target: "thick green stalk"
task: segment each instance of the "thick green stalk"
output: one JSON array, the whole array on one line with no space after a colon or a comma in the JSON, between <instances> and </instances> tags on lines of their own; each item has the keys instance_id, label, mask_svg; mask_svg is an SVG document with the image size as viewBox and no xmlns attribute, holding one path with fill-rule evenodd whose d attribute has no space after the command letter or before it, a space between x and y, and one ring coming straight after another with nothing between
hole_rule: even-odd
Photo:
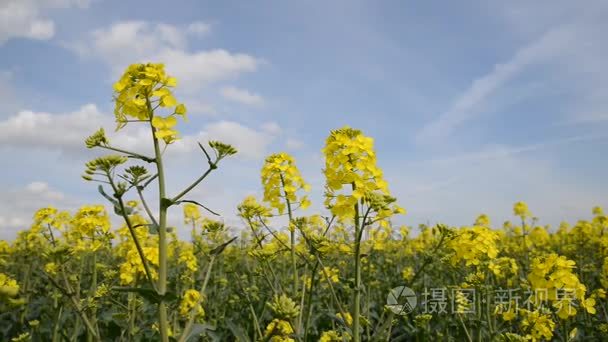
<instances>
[{"instance_id":1,"label":"thick green stalk","mask_svg":"<svg viewBox=\"0 0 608 342\"><path fill-rule=\"evenodd\" d=\"M60 328L60 323L62 315L63 307L64 306L59 306L59 309L57 313L53 330L52 338L52 342L56 342L60 341L60 332L59 334Z\"/></svg>"},{"instance_id":2,"label":"thick green stalk","mask_svg":"<svg viewBox=\"0 0 608 342\"><path fill-rule=\"evenodd\" d=\"M160 200L159 209L159 224L158 228L159 238L159 263L158 286L158 291L159 295L164 296L167 289L167 256L168 258L167 247L166 225L167 217L167 207L164 201L166 195L165 184L164 170L163 168L162 157L158 140L154 136L154 145L156 160L159 185L159 196ZM163 342L169 342L168 329L167 310L165 301L162 298L158 305L159 325L160 335Z\"/></svg>"},{"instance_id":3,"label":"thick green stalk","mask_svg":"<svg viewBox=\"0 0 608 342\"><path fill-rule=\"evenodd\" d=\"M128 293L127 305L128 305L127 311L128 319L128 330L127 332L128 336L128 340L131 341L133 340L134 330L135 326L136 308L135 302L134 293Z\"/></svg>"},{"instance_id":4,"label":"thick green stalk","mask_svg":"<svg viewBox=\"0 0 608 342\"><path fill-rule=\"evenodd\" d=\"M284 191L285 200L288 212L289 223L290 237L290 246L292 269L292 280L293 296L295 300L298 295L298 274L296 258L296 250L295 246L296 242L295 233L295 227L291 227L294 224L293 219L293 213L291 203L289 199L286 191ZM282 174L280 177L283 189L285 188L285 184L284 179ZM299 333L299 328L301 327L297 326L296 333Z\"/></svg>"},{"instance_id":5,"label":"thick green stalk","mask_svg":"<svg viewBox=\"0 0 608 342\"><path fill-rule=\"evenodd\" d=\"M462 326L466 336L468 342L473 342L473 340L467 328L467 327L462 318L462 315L459 313L458 312L457 316L461 325Z\"/></svg>"},{"instance_id":6,"label":"thick green stalk","mask_svg":"<svg viewBox=\"0 0 608 342\"><path fill-rule=\"evenodd\" d=\"M525 256L525 263L523 268L524 272L524 276L526 276L528 271L529 263L529 256L526 238L527 233L526 228L526 223L523 216L522 217L522 244Z\"/></svg>"},{"instance_id":7,"label":"thick green stalk","mask_svg":"<svg viewBox=\"0 0 608 342\"><path fill-rule=\"evenodd\" d=\"M92 275L91 284L88 297L93 300L97 287L97 270L96 266L97 262L97 256L95 252L93 252L92 259ZM97 324L96 317L97 311L94 306L91 310L91 324L97 332ZM87 340L91 342L93 341L93 337L90 331L87 334Z\"/></svg>"},{"instance_id":8,"label":"thick green stalk","mask_svg":"<svg viewBox=\"0 0 608 342\"><path fill-rule=\"evenodd\" d=\"M355 283L353 307L353 312L352 317L353 321L353 325L352 329L353 333L353 342L360 342L360 328L359 328L361 289L361 255L360 251L361 231L364 227L360 226L359 211L359 205L358 201L355 205L355 252ZM352 187L353 192L357 189L353 182Z\"/></svg>"},{"instance_id":9,"label":"thick green stalk","mask_svg":"<svg viewBox=\"0 0 608 342\"><path fill-rule=\"evenodd\" d=\"M167 262L168 256L166 224L167 224L167 214L168 206L166 201L165 177L161 150L159 142L155 135L156 130L150 121L154 146L155 157L154 161L157 167L157 171L159 188L159 219L158 223L159 245L159 261L158 284L157 289L161 299L158 305L159 330L162 342L169 342L168 329L167 305L163 297L167 290ZM147 105L151 117L153 117L153 111L148 99Z\"/></svg>"},{"instance_id":10,"label":"thick green stalk","mask_svg":"<svg viewBox=\"0 0 608 342\"><path fill-rule=\"evenodd\" d=\"M306 315L304 319L304 340L307 341L308 339L308 334L310 322L310 319L312 315L313 305L312 300L313 295L313 291L316 279L315 278L316 274L319 264L320 263L316 262L313 267L311 273L311 285L309 290L307 293L307 311ZM301 310L305 310L303 306Z\"/></svg>"}]
</instances>

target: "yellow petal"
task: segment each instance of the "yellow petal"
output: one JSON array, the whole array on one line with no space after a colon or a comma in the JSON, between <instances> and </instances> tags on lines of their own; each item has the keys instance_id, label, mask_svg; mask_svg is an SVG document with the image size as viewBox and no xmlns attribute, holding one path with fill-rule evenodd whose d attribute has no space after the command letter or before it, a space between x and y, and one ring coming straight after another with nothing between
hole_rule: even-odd
<instances>
[{"instance_id":1,"label":"yellow petal","mask_svg":"<svg viewBox=\"0 0 608 342\"><path fill-rule=\"evenodd\" d=\"M132 100L133 103L138 106L144 106L146 104L146 100L143 98L136 98Z\"/></svg>"},{"instance_id":2,"label":"yellow petal","mask_svg":"<svg viewBox=\"0 0 608 342\"><path fill-rule=\"evenodd\" d=\"M180 104L176 107L175 112L176 114L183 115L187 113L187 110L184 104Z\"/></svg>"},{"instance_id":3,"label":"yellow petal","mask_svg":"<svg viewBox=\"0 0 608 342\"><path fill-rule=\"evenodd\" d=\"M116 92L121 92L126 86L126 82L123 82L122 80L117 82L113 85L113 87Z\"/></svg>"},{"instance_id":4,"label":"yellow petal","mask_svg":"<svg viewBox=\"0 0 608 342\"><path fill-rule=\"evenodd\" d=\"M177 123L177 119L173 116L168 116L164 121L165 126L166 128L170 128L176 125Z\"/></svg>"},{"instance_id":5,"label":"yellow petal","mask_svg":"<svg viewBox=\"0 0 608 342\"><path fill-rule=\"evenodd\" d=\"M161 98L161 106L166 107L171 107L176 105L177 103L176 99L171 95L166 95Z\"/></svg>"},{"instance_id":6,"label":"yellow petal","mask_svg":"<svg viewBox=\"0 0 608 342\"><path fill-rule=\"evenodd\" d=\"M155 134L156 137L160 139L164 139L164 138L173 136L177 134L177 132L173 130L167 129L161 129L163 130L158 130Z\"/></svg>"},{"instance_id":7,"label":"yellow petal","mask_svg":"<svg viewBox=\"0 0 608 342\"><path fill-rule=\"evenodd\" d=\"M164 121L162 117L155 116L154 118L153 116L152 123L153 127L158 128L163 128L164 126Z\"/></svg>"},{"instance_id":8,"label":"yellow petal","mask_svg":"<svg viewBox=\"0 0 608 342\"><path fill-rule=\"evenodd\" d=\"M165 96L170 94L170 91L166 88L160 88L160 89L153 91L152 94L153 96L157 96L160 97Z\"/></svg>"},{"instance_id":9,"label":"yellow petal","mask_svg":"<svg viewBox=\"0 0 608 342\"><path fill-rule=\"evenodd\" d=\"M169 77L165 83L167 86L174 87L177 85L177 79L173 77Z\"/></svg>"}]
</instances>

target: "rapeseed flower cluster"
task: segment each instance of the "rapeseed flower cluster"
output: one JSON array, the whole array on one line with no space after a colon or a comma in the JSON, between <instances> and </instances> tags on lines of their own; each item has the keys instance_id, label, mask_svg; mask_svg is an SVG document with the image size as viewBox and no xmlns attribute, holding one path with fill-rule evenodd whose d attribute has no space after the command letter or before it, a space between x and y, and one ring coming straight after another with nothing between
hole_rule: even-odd
<instances>
[{"instance_id":1,"label":"rapeseed flower cluster","mask_svg":"<svg viewBox=\"0 0 608 342\"><path fill-rule=\"evenodd\" d=\"M540 289L547 291L547 297L538 299L552 302L554 307L558 310L558 316L563 319L576 315L577 311L574 304L574 300L578 300L583 308L589 313L595 313L595 301L594 297L586 298L586 286L581 283L573 270L576 264L575 262L557 254L552 253L541 257L537 257L532 260L530 272L528 279L533 289Z\"/></svg>"},{"instance_id":2,"label":"rapeseed flower cluster","mask_svg":"<svg viewBox=\"0 0 608 342\"><path fill-rule=\"evenodd\" d=\"M177 139L178 132L173 127L177 124L176 114L185 118L186 106L178 103L171 90L177 83L176 79L166 74L163 64L146 63L130 65L121 77L119 81L114 84L116 106L114 112L118 125L117 129L124 127L132 119L143 121L149 121L154 128L154 134L157 139L164 140L168 145ZM158 107L172 109L172 113L167 117L153 115L153 109Z\"/></svg>"},{"instance_id":3,"label":"rapeseed flower cluster","mask_svg":"<svg viewBox=\"0 0 608 342\"><path fill-rule=\"evenodd\" d=\"M200 305L201 299L201 295L199 291L193 289L189 289L185 291L180 304L179 309L180 316L185 318L189 317L192 310L196 310L195 313L195 317L202 319L205 314L204 310L201 304Z\"/></svg>"},{"instance_id":4,"label":"rapeseed flower cluster","mask_svg":"<svg viewBox=\"0 0 608 342\"><path fill-rule=\"evenodd\" d=\"M520 313L522 317L521 326L525 334L526 341L527 340L535 342L535 341L550 340L553 336L553 330L555 327L555 322L551 318L550 314L541 312L540 310L531 311L524 309L520 309Z\"/></svg>"},{"instance_id":5,"label":"rapeseed flower cluster","mask_svg":"<svg viewBox=\"0 0 608 342\"><path fill-rule=\"evenodd\" d=\"M287 205L294 205L298 204L304 210L311 204L306 195L298 197L297 192L301 190L306 192L310 191L310 187L303 179L296 165L293 157L285 153L278 153L267 157L261 172L262 185L264 190L264 195L263 200L268 203L271 207L276 209L282 215L285 211Z\"/></svg>"},{"instance_id":6,"label":"rapeseed flower cluster","mask_svg":"<svg viewBox=\"0 0 608 342\"><path fill-rule=\"evenodd\" d=\"M464 261L466 266L479 265L483 261L496 258L499 252L497 242L499 237L497 233L494 231L482 226L473 226L475 227L462 228L454 239L450 241L449 246L454 252L451 259L452 263L456 264L461 261Z\"/></svg>"},{"instance_id":7,"label":"rapeseed flower cluster","mask_svg":"<svg viewBox=\"0 0 608 342\"><path fill-rule=\"evenodd\" d=\"M344 128L332 131L327 139L323 150L325 157L326 197L325 204L335 216L342 220L352 220L355 215L355 206L360 200L377 192L382 195L389 195L388 184L384 179L382 170L376 164L376 156L373 146L373 139L365 136L360 130L344 127ZM350 194L338 193L346 186L351 190Z\"/></svg>"},{"instance_id":8,"label":"rapeseed flower cluster","mask_svg":"<svg viewBox=\"0 0 608 342\"><path fill-rule=\"evenodd\" d=\"M488 215L479 215L471 226L457 228L444 225L396 226L392 221L393 215L405 213L391 193L377 162L373 139L348 126L331 132L324 144L325 211L297 218L296 209L309 207L309 188L291 155L282 152L270 155L261 167L262 202L249 195L235 210L245 227L219 216L209 198L200 199L189 192L218 167L218 161L237 152L232 146L216 141L199 145L210 168L180 193L168 194L160 140L169 145L179 139L178 120L185 119L186 107L173 96L177 81L166 73L162 64L147 63L130 65L114 86L115 116L119 129L133 122L148 124L155 155L148 156L112 146L102 127L85 140L86 147L107 149L115 153L89 160L82 178L100 182L99 192L109 205L85 205L72 214L50 206L36 211L31 225L17 234L15 241L0 241L0 309L2 320L0 340L85 340L89 341L176 340L329 341L408 340L505 340L509 341L578 340L608 340L606 289L608 285L608 219L600 207L592 208L592 219L561 224L557 230L539 224L524 201L515 203L512 209L517 220L494 228ZM442 294L458 315L414 311L408 316L395 315L386 305L390 289L402 284L422 294L428 286L443 286L450 291ZM470 301L507 288L538 292L526 305L510 297L498 303ZM145 198L151 183L158 185L158 202L150 204ZM168 213L182 204L183 224ZM112 227L112 212L123 218L122 225ZM191 239L183 242L184 228L191 230ZM431 303L427 299L413 310ZM474 289L479 297L469 296Z\"/></svg>"}]
</instances>

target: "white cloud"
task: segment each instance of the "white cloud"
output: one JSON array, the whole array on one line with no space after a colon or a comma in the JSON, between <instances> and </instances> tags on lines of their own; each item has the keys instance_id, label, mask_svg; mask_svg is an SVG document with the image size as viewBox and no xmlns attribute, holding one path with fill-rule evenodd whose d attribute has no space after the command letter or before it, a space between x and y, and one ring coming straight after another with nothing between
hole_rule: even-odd
<instances>
[{"instance_id":1,"label":"white cloud","mask_svg":"<svg viewBox=\"0 0 608 342\"><path fill-rule=\"evenodd\" d=\"M22 111L0 122L0 145L4 148L48 149L57 150L70 155L78 155L89 152L84 145L84 139L102 126L113 146L135 152L151 154L152 150L150 142L151 133L148 128L139 124L129 124L118 132L114 132L115 123L113 116L104 114L93 104L88 104L73 112L55 114L43 112ZM208 124L195 134L186 134L168 149L171 154L183 155L198 150L197 141L218 140L234 145L239 151L239 156L247 158L259 158L265 154L268 147L281 132L281 128L276 122L268 122L261 125L259 129L254 129L233 121L222 120Z\"/></svg>"},{"instance_id":2,"label":"white cloud","mask_svg":"<svg viewBox=\"0 0 608 342\"><path fill-rule=\"evenodd\" d=\"M170 25L162 24L152 25L143 21L128 21L115 24L107 28L94 30L85 41L79 42L72 46L80 55L99 58L116 68L120 68L124 67L126 63L131 63L135 60L145 58L147 54L158 51L164 48L184 48L186 40L178 29Z\"/></svg>"},{"instance_id":3,"label":"white cloud","mask_svg":"<svg viewBox=\"0 0 608 342\"><path fill-rule=\"evenodd\" d=\"M156 55L154 60L164 61L167 66L167 70L176 76L180 82L184 84L186 91L190 86L194 90L206 84L228 79L232 79L245 72L252 72L256 70L260 62L255 58L249 55L239 53L233 54L225 50L219 49L207 51L201 51L192 53L180 50L175 49L171 50L165 50Z\"/></svg>"},{"instance_id":4,"label":"white cloud","mask_svg":"<svg viewBox=\"0 0 608 342\"><path fill-rule=\"evenodd\" d=\"M30 147L48 148L71 149L79 147L84 148L83 142L85 138L109 120L103 116L96 106L92 104L87 104L76 111L64 114L54 114L43 112L35 112L27 110L22 111L0 122L0 144L4 147L15 147L19 148Z\"/></svg>"},{"instance_id":5,"label":"white cloud","mask_svg":"<svg viewBox=\"0 0 608 342\"><path fill-rule=\"evenodd\" d=\"M259 94L252 93L245 89L241 89L234 87L223 87L221 90L221 95L225 98L229 100L247 105L254 106L260 106L264 104L264 100Z\"/></svg>"},{"instance_id":6,"label":"white cloud","mask_svg":"<svg viewBox=\"0 0 608 342\"><path fill-rule=\"evenodd\" d=\"M47 40L53 37L55 32L55 25L54 21L44 16L44 12L49 9L77 7L83 8L89 5L89 0L5 0L0 3L0 45L13 38L26 38L40 40Z\"/></svg>"},{"instance_id":7,"label":"white cloud","mask_svg":"<svg viewBox=\"0 0 608 342\"><path fill-rule=\"evenodd\" d=\"M269 147L275 140L282 130L276 123L267 123L257 129L232 121L220 120L206 125L197 133L183 135L166 150L169 157L180 157L191 155L200 152L198 145L199 142L205 145L207 141L216 140L233 145L238 151L237 158L252 159L258 159L266 155ZM113 146L122 148L131 151L150 155L153 153L150 140L150 131L146 128L139 126L132 126L109 136Z\"/></svg>"},{"instance_id":8,"label":"white cloud","mask_svg":"<svg viewBox=\"0 0 608 342\"><path fill-rule=\"evenodd\" d=\"M110 114L103 113L93 104L87 104L75 111L66 113L52 113L24 110L0 122L0 147L16 149L40 149L55 150L70 155L80 155L90 153L84 144L84 140L95 131L103 127L112 145L135 152L149 153L153 150L149 143L151 135L150 130L141 125L131 124L118 132L114 131L115 124L114 117Z\"/></svg>"},{"instance_id":9,"label":"white cloud","mask_svg":"<svg viewBox=\"0 0 608 342\"><path fill-rule=\"evenodd\" d=\"M274 140L280 131L280 127L276 124L272 124L272 129L268 126L259 131L235 122L229 121L220 121L208 125L199 133L198 137L199 141L218 140L226 143L231 144L237 148L238 152L237 156L241 156L247 158L258 159L266 155L269 146ZM196 146L190 140L189 145ZM183 140L188 143L188 137Z\"/></svg>"},{"instance_id":10,"label":"white cloud","mask_svg":"<svg viewBox=\"0 0 608 342\"><path fill-rule=\"evenodd\" d=\"M0 193L0 238L5 239L13 238L18 230L28 229L31 223L34 212L40 208L51 205L58 208L63 209L71 208L75 207L75 202L63 193L53 188L46 182L36 181L19 188L9 187Z\"/></svg>"},{"instance_id":11,"label":"white cloud","mask_svg":"<svg viewBox=\"0 0 608 342\"><path fill-rule=\"evenodd\" d=\"M205 51L189 51L188 46L188 33L199 33L204 30L204 23L197 22L185 27L180 27L167 24L155 24L142 21L128 21L117 23L106 28L95 30L85 39L69 46L73 50L85 57L98 58L110 66L115 75L121 72L128 64L145 61L161 62L165 63L168 72L177 77L180 83L184 85L183 91L195 91L206 84L236 77L243 73L256 71L261 61L251 56L241 53L232 53L222 49L216 49Z\"/></svg>"},{"instance_id":12,"label":"white cloud","mask_svg":"<svg viewBox=\"0 0 608 342\"><path fill-rule=\"evenodd\" d=\"M34 195L38 195L46 198L50 200L60 200L64 199L64 194L60 192L52 190L47 183L38 181L30 183L25 187L26 192Z\"/></svg>"}]
</instances>

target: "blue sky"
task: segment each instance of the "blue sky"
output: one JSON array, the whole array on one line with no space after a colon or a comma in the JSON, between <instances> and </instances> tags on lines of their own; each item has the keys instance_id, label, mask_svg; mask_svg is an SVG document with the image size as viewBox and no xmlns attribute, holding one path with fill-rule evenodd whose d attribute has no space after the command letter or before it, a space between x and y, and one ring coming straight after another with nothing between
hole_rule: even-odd
<instances>
[{"instance_id":1,"label":"blue sky","mask_svg":"<svg viewBox=\"0 0 608 342\"><path fill-rule=\"evenodd\" d=\"M79 179L86 161L99 153L85 149L80 141L100 126L113 131L111 85L126 65L141 61L165 61L168 71L181 81L176 95L189 107L190 122L179 127L184 139L169 148L169 189L176 192L195 178L205 165L196 148L196 140L220 139L238 146L240 153L191 196L220 211L228 223L236 226L235 206L245 195L261 193L258 174L265 155L279 151L292 152L312 188L314 204L308 213L321 209L323 159L320 151L328 131L348 124L375 138L379 161L393 192L409 213L398 222L408 224L446 222L455 225L470 224L479 213L487 213L497 225L510 218L513 202L524 199L543 223L552 224L589 217L592 205L607 205L606 154L608 147L608 50L603 33L607 31L608 2L588 0L584 6L572 1L324 1L195 1L9 0L0 3L0 158L3 162L0 171L0 237L11 238L17 230L28 227L34 209L50 204L66 209L102 201L93 185ZM145 151L148 135L134 126L112 137L117 145ZM172 217L177 224L181 212L175 210Z\"/></svg>"}]
</instances>

